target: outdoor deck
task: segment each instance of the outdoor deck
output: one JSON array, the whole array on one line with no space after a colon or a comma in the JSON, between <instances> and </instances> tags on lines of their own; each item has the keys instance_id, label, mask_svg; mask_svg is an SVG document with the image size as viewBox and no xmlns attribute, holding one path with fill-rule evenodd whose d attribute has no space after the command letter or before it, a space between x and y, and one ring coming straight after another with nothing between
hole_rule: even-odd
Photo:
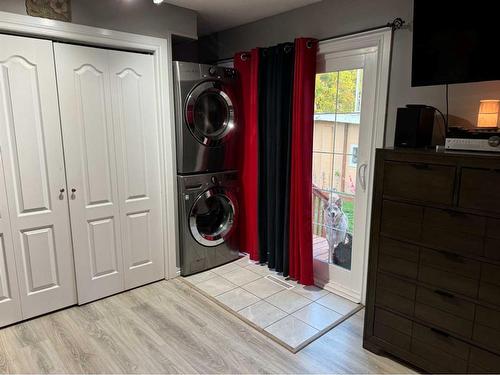
<instances>
[{"instance_id":1,"label":"outdoor deck","mask_svg":"<svg viewBox=\"0 0 500 375\"><path fill-rule=\"evenodd\" d=\"M314 259L317 259L326 262L328 262L328 255L329 247L326 238L318 236L313 234L313 255Z\"/></svg>"}]
</instances>

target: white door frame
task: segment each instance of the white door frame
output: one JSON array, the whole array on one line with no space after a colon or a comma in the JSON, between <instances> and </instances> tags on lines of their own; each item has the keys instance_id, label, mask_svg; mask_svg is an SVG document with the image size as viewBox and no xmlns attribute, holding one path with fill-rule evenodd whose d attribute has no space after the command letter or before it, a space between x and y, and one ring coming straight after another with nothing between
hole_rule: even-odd
<instances>
[{"instance_id":1,"label":"white door frame","mask_svg":"<svg viewBox=\"0 0 500 375\"><path fill-rule=\"evenodd\" d=\"M103 47L148 53L154 55L155 73L157 78L156 87L158 98L159 126L160 139L159 139L163 205L162 210L163 246L165 253L165 278L169 279L177 276L176 259L177 237L177 203L176 168L175 161L176 153L173 96L171 41L171 33L167 31L165 39L134 34L40 18L4 12L0 12L0 33L28 36L59 41L78 43L90 46Z\"/></svg>"},{"instance_id":2,"label":"white door frame","mask_svg":"<svg viewBox=\"0 0 500 375\"><path fill-rule=\"evenodd\" d=\"M318 71L323 68L328 57L333 55L337 58L353 58L361 53L376 53L375 98L372 137L373 142L370 152L368 166L366 172L366 191L368 199L368 206L365 221L365 233L356 235L364 235L365 245L362 269L363 270L361 295L349 295L349 291L342 291L334 286L319 280L317 281L326 288L331 289L348 298L359 301L364 304L366 299L368 258L370 234L371 215L375 153L375 149L383 147L385 143L385 127L391 54L392 32L390 28L383 28L378 30L361 33L319 42L318 59Z\"/></svg>"}]
</instances>

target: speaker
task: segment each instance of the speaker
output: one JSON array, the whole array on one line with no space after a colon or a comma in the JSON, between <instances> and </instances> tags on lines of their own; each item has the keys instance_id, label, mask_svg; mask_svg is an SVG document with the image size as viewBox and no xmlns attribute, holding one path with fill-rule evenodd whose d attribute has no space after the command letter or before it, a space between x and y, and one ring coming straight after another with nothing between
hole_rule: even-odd
<instances>
[{"instance_id":1,"label":"speaker","mask_svg":"<svg viewBox=\"0 0 500 375\"><path fill-rule=\"evenodd\" d=\"M432 145L433 130L435 114L435 110L434 108L422 105L408 105L403 108L398 108L397 113L395 139L394 146L399 147L418 148Z\"/></svg>"}]
</instances>

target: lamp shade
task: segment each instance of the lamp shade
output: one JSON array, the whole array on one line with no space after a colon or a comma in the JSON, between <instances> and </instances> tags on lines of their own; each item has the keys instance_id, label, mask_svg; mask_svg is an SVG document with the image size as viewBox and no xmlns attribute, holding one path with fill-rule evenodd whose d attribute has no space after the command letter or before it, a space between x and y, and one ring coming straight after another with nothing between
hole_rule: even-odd
<instances>
[{"instance_id":1,"label":"lamp shade","mask_svg":"<svg viewBox=\"0 0 500 375\"><path fill-rule=\"evenodd\" d=\"M477 126L484 128L490 128L498 126L498 121L500 105L500 100L481 100L479 109Z\"/></svg>"}]
</instances>

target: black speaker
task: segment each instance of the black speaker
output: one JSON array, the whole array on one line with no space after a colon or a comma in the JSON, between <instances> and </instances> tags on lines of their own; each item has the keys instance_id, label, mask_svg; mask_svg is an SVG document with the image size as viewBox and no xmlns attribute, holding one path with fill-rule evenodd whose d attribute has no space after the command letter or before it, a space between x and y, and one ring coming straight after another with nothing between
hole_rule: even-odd
<instances>
[{"instance_id":1,"label":"black speaker","mask_svg":"<svg viewBox=\"0 0 500 375\"><path fill-rule=\"evenodd\" d=\"M435 114L435 109L431 107L420 105L408 105L403 108L398 108L397 113L395 138L394 147L401 147L418 148L432 145L433 130Z\"/></svg>"}]
</instances>

